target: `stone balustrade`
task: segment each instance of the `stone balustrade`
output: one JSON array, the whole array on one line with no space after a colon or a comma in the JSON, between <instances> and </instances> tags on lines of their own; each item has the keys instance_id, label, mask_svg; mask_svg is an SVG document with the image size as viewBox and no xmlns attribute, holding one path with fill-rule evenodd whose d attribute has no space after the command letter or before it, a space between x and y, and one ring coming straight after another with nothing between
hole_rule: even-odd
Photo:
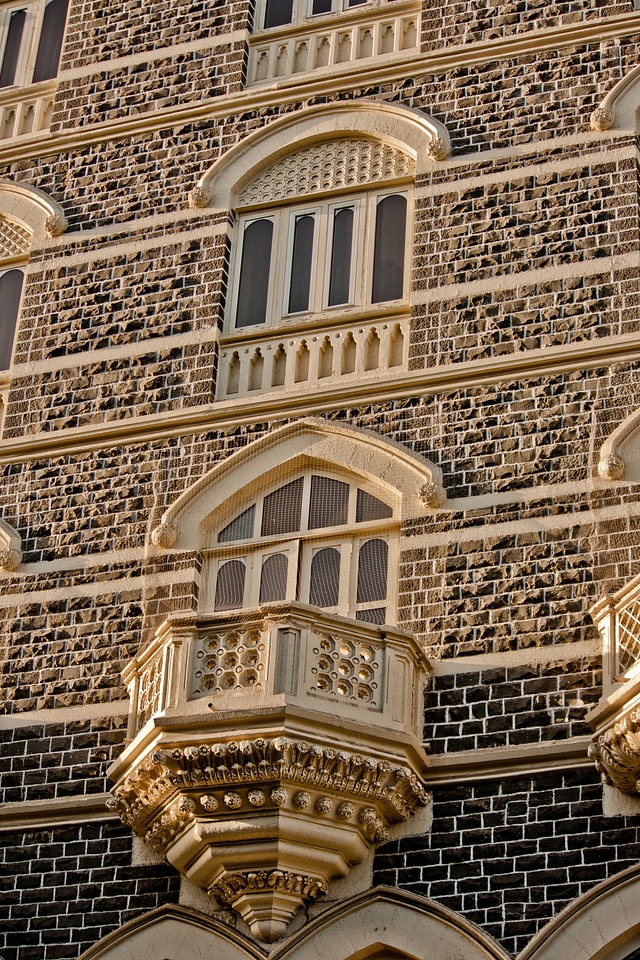
<instances>
[{"instance_id":1,"label":"stone balustrade","mask_svg":"<svg viewBox=\"0 0 640 960\"><path fill-rule=\"evenodd\" d=\"M48 129L50 123L57 82L54 80L19 88L12 87L0 92L0 140L37 133Z\"/></svg>"},{"instance_id":2,"label":"stone balustrade","mask_svg":"<svg viewBox=\"0 0 640 960\"><path fill-rule=\"evenodd\" d=\"M310 20L301 25L279 29L276 34L272 29L251 38L248 74L248 84L255 84L273 81L283 77L340 65L373 57L407 53L417 49L420 35L420 9L413 3L394 3L393 15L385 3L379 9L359 8L314 22Z\"/></svg>"},{"instance_id":3,"label":"stone balustrade","mask_svg":"<svg viewBox=\"0 0 640 960\"><path fill-rule=\"evenodd\" d=\"M329 385L331 381L363 380L369 377L377 380L389 373L401 373L407 371L408 343L408 316L371 320L347 326L319 327L289 334L280 331L276 335L255 337L225 337L221 344L217 399L237 398L257 393L261 394Z\"/></svg>"}]
</instances>

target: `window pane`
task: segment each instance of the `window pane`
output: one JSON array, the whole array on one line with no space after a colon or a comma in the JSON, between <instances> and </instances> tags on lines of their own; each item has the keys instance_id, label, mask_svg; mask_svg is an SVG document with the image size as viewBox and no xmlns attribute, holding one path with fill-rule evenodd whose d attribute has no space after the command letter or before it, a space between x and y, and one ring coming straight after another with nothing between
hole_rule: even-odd
<instances>
[{"instance_id":1,"label":"window pane","mask_svg":"<svg viewBox=\"0 0 640 960\"><path fill-rule=\"evenodd\" d=\"M221 543L228 542L250 538L253 534L253 528L255 512L255 505L252 505L229 524L218 534L217 542Z\"/></svg>"},{"instance_id":2,"label":"window pane","mask_svg":"<svg viewBox=\"0 0 640 960\"><path fill-rule=\"evenodd\" d=\"M363 603L384 600L386 596L388 547L386 541L379 539L373 539L362 544L359 554L357 588L357 603Z\"/></svg>"},{"instance_id":3,"label":"window pane","mask_svg":"<svg viewBox=\"0 0 640 960\"><path fill-rule=\"evenodd\" d=\"M340 554L337 548L329 547L317 551L312 558L309 591L309 604L321 607L330 607L337 606L339 595L340 561Z\"/></svg>"},{"instance_id":4,"label":"window pane","mask_svg":"<svg viewBox=\"0 0 640 960\"><path fill-rule=\"evenodd\" d=\"M269 536L298 531L300 529L303 486L303 479L302 477L276 490L264 498L261 536Z\"/></svg>"},{"instance_id":5,"label":"window pane","mask_svg":"<svg viewBox=\"0 0 640 960\"><path fill-rule=\"evenodd\" d=\"M265 603L286 600L288 561L288 556L284 554L276 554L266 558L262 566L259 600L260 603Z\"/></svg>"},{"instance_id":6,"label":"window pane","mask_svg":"<svg viewBox=\"0 0 640 960\"><path fill-rule=\"evenodd\" d=\"M406 215L406 197L396 194L384 198L377 204L373 273L372 302L377 303L401 298L403 293Z\"/></svg>"},{"instance_id":7,"label":"window pane","mask_svg":"<svg viewBox=\"0 0 640 960\"><path fill-rule=\"evenodd\" d=\"M270 219L260 219L247 225L244 232L237 307L236 327L265 323L270 270L273 224Z\"/></svg>"},{"instance_id":8,"label":"window pane","mask_svg":"<svg viewBox=\"0 0 640 960\"><path fill-rule=\"evenodd\" d=\"M296 216L294 232L288 312L293 313L309 310L309 294L310 290L313 247L314 225L314 217L310 215Z\"/></svg>"},{"instance_id":9,"label":"window pane","mask_svg":"<svg viewBox=\"0 0 640 960\"><path fill-rule=\"evenodd\" d=\"M377 498L358 488L357 494L356 513L356 522L366 522L381 519L386 519L392 517L392 508Z\"/></svg>"},{"instance_id":10,"label":"window pane","mask_svg":"<svg viewBox=\"0 0 640 960\"><path fill-rule=\"evenodd\" d=\"M243 602L245 575L245 563L239 560L231 560L221 565L218 572L214 608L218 610L239 609L243 607Z\"/></svg>"},{"instance_id":11,"label":"window pane","mask_svg":"<svg viewBox=\"0 0 640 960\"><path fill-rule=\"evenodd\" d=\"M9 368L13 344L23 282L23 271L15 269L6 272L0 275L0 371Z\"/></svg>"},{"instance_id":12,"label":"window pane","mask_svg":"<svg viewBox=\"0 0 640 960\"><path fill-rule=\"evenodd\" d=\"M14 83L24 27L26 20L26 10L15 10L10 17L0 75L0 87L8 86Z\"/></svg>"},{"instance_id":13,"label":"window pane","mask_svg":"<svg viewBox=\"0 0 640 960\"><path fill-rule=\"evenodd\" d=\"M331 12L332 8L332 0L313 0L312 15L318 15Z\"/></svg>"},{"instance_id":14,"label":"window pane","mask_svg":"<svg viewBox=\"0 0 640 960\"><path fill-rule=\"evenodd\" d=\"M374 624L384 624L386 621L386 607L380 607L378 608L366 609L357 611L355 616L357 620Z\"/></svg>"},{"instance_id":15,"label":"window pane","mask_svg":"<svg viewBox=\"0 0 640 960\"><path fill-rule=\"evenodd\" d=\"M45 8L42 28L33 77L33 83L54 78L57 74L63 39L67 13L68 0L52 0Z\"/></svg>"},{"instance_id":16,"label":"window pane","mask_svg":"<svg viewBox=\"0 0 640 960\"><path fill-rule=\"evenodd\" d=\"M314 529L331 526L346 524L348 519L349 485L334 479L313 475L311 481L311 488L309 518L309 529Z\"/></svg>"},{"instance_id":17,"label":"window pane","mask_svg":"<svg viewBox=\"0 0 640 960\"><path fill-rule=\"evenodd\" d=\"M329 306L348 303L350 296L350 277L352 242L354 213L353 208L343 208L334 213L330 276L329 299Z\"/></svg>"},{"instance_id":18,"label":"window pane","mask_svg":"<svg viewBox=\"0 0 640 960\"><path fill-rule=\"evenodd\" d=\"M293 0L267 0L265 10L264 27L267 28L292 23L292 14Z\"/></svg>"}]
</instances>

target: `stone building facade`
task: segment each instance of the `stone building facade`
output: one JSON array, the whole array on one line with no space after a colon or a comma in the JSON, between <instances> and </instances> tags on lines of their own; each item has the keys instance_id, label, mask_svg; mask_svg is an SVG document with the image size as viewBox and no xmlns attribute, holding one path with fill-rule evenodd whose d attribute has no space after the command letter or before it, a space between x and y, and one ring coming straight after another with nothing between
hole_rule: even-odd
<instances>
[{"instance_id":1,"label":"stone building facade","mask_svg":"<svg viewBox=\"0 0 640 960\"><path fill-rule=\"evenodd\" d=\"M640 380L640 211L635 112L640 104L640 11L631 0L505 0L496 5L426 0L116 0L0 0L0 564L2 635L0 954L4 960L230 957L447 958L630 960L640 955Z\"/></svg>"}]
</instances>

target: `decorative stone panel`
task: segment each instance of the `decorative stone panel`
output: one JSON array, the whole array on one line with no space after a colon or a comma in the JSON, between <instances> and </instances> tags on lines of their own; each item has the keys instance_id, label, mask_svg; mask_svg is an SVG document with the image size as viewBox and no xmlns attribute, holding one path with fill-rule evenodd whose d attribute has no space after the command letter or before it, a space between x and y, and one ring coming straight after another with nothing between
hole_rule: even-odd
<instances>
[{"instance_id":1,"label":"decorative stone panel","mask_svg":"<svg viewBox=\"0 0 640 960\"><path fill-rule=\"evenodd\" d=\"M19 88L12 87L0 93L0 141L5 139L36 134L49 128L57 84L56 80Z\"/></svg>"},{"instance_id":2,"label":"decorative stone panel","mask_svg":"<svg viewBox=\"0 0 640 960\"><path fill-rule=\"evenodd\" d=\"M352 188L377 182L415 177L415 161L407 154L383 142L368 139L354 138L314 144L280 160L259 173L239 194L238 205L243 206L256 203L262 204L273 201L280 201L316 192L333 192L342 188Z\"/></svg>"},{"instance_id":3,"label":"decorative stone panel","mask_svg":"<svg viewBox=\"0 0 640 960\"><path fill-rule=\"evenodd\" d=\"M390 825L405 820L430 801L423 784L427 761L420 744L423 686L429 665L412 638L402 631L353 621L299 604L276 604L254 611L206 616L176 616L165 622L147 651L124 671L131 695L130 744L108 773L115 782L110 806L131 829L190 880L233 907L246 921L257 938L269 942L281 937L298 908L326 892L329 884L365 858L372 844L388 839Z\"/></svg>"},{"instance_id":4,"label":"decorative stone panel","mask_svg":"<svg viewBox=\"0 0 640 960\"><path fill-rule=\"evenodd\" d=\"M19 224L5 217L0 216L0 261L27 255L31 246L32 238L32 232Z\"/></svg>"}]
</instances>

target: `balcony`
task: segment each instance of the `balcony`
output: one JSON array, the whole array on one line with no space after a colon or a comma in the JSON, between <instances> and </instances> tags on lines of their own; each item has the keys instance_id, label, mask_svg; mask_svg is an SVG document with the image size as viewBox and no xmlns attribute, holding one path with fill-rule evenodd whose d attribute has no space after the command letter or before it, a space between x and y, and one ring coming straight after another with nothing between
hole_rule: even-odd
<instances>
[{"instance_id":1,"label":"balcony","mask_svg":"<svg viewBox=\"0 0 640 960\"><path fill-rule=\"evenodd\" d=\"M326 892L329 884L365 858L372 845L388 838L390 825L406 820L429 801L422 782L427 762L420 744L423 687L430 665L411 636L392 627L378 627L323 612L301 604L285 603L231 614L172 616L162 625L150 647L124 671L131 698L129 745L108 772L115 783L111 805L131 828L191 881L236 909L256 937L268 943L282 936L298 909Z\"/></svg>"},{"instance_id":2,"label":"balcony","mask_svg":"<svg viewBox=\"0 0 640 960\"><path fill-rule=\"evenodd\" d=\"M612 595L603 597L591 610L591 616L601 635L603 643L603 697L596 707L586 716L595 733L589 752L604 782L631 796L638 797L640 776L640 576Z\"/></svg>"},{"instance_id":3,"label":"balcony","mask_svg":"<svg viewBox=\"0 0 640 960\"><path fill-rule=\"evenodd\" d=\"M49 128L57 84L56 79L24 87L10 87L0 92L0 141L12 138L36 134Z\"/></svg>"},{"instance_id":4,"label":"balcony","mask_svg":"<svg viewBox=\"0 0 640 960\"><path fill-rule=\"evenodd\" d=\"M408 351L408 316L391 316L384 319L366 320L359 323L328 327L320 326L312 330L284 332L269 336L247 337L225 337L221 344L218 400L301 389L318 388L337 383L361 382L369 378L377 381L382 377L406 372Z\"/></svg>"},{"instance_id":5,"label":"balcony","mask_svg":"<svg viewBox=\"0 0 640 960\"><path fill-rule=\"evenodd\" d=\"M361 8L356 6L350 11L307 20L303 23L257 34L250 41L248 85L273 82L285 77L323 69L327 69L382 56L386 58L402 57L418 49L420 30L420 11L414 2L399 2L395 1L391 9L391 3L369 4Z\"/></svg>"}]
</instances>

